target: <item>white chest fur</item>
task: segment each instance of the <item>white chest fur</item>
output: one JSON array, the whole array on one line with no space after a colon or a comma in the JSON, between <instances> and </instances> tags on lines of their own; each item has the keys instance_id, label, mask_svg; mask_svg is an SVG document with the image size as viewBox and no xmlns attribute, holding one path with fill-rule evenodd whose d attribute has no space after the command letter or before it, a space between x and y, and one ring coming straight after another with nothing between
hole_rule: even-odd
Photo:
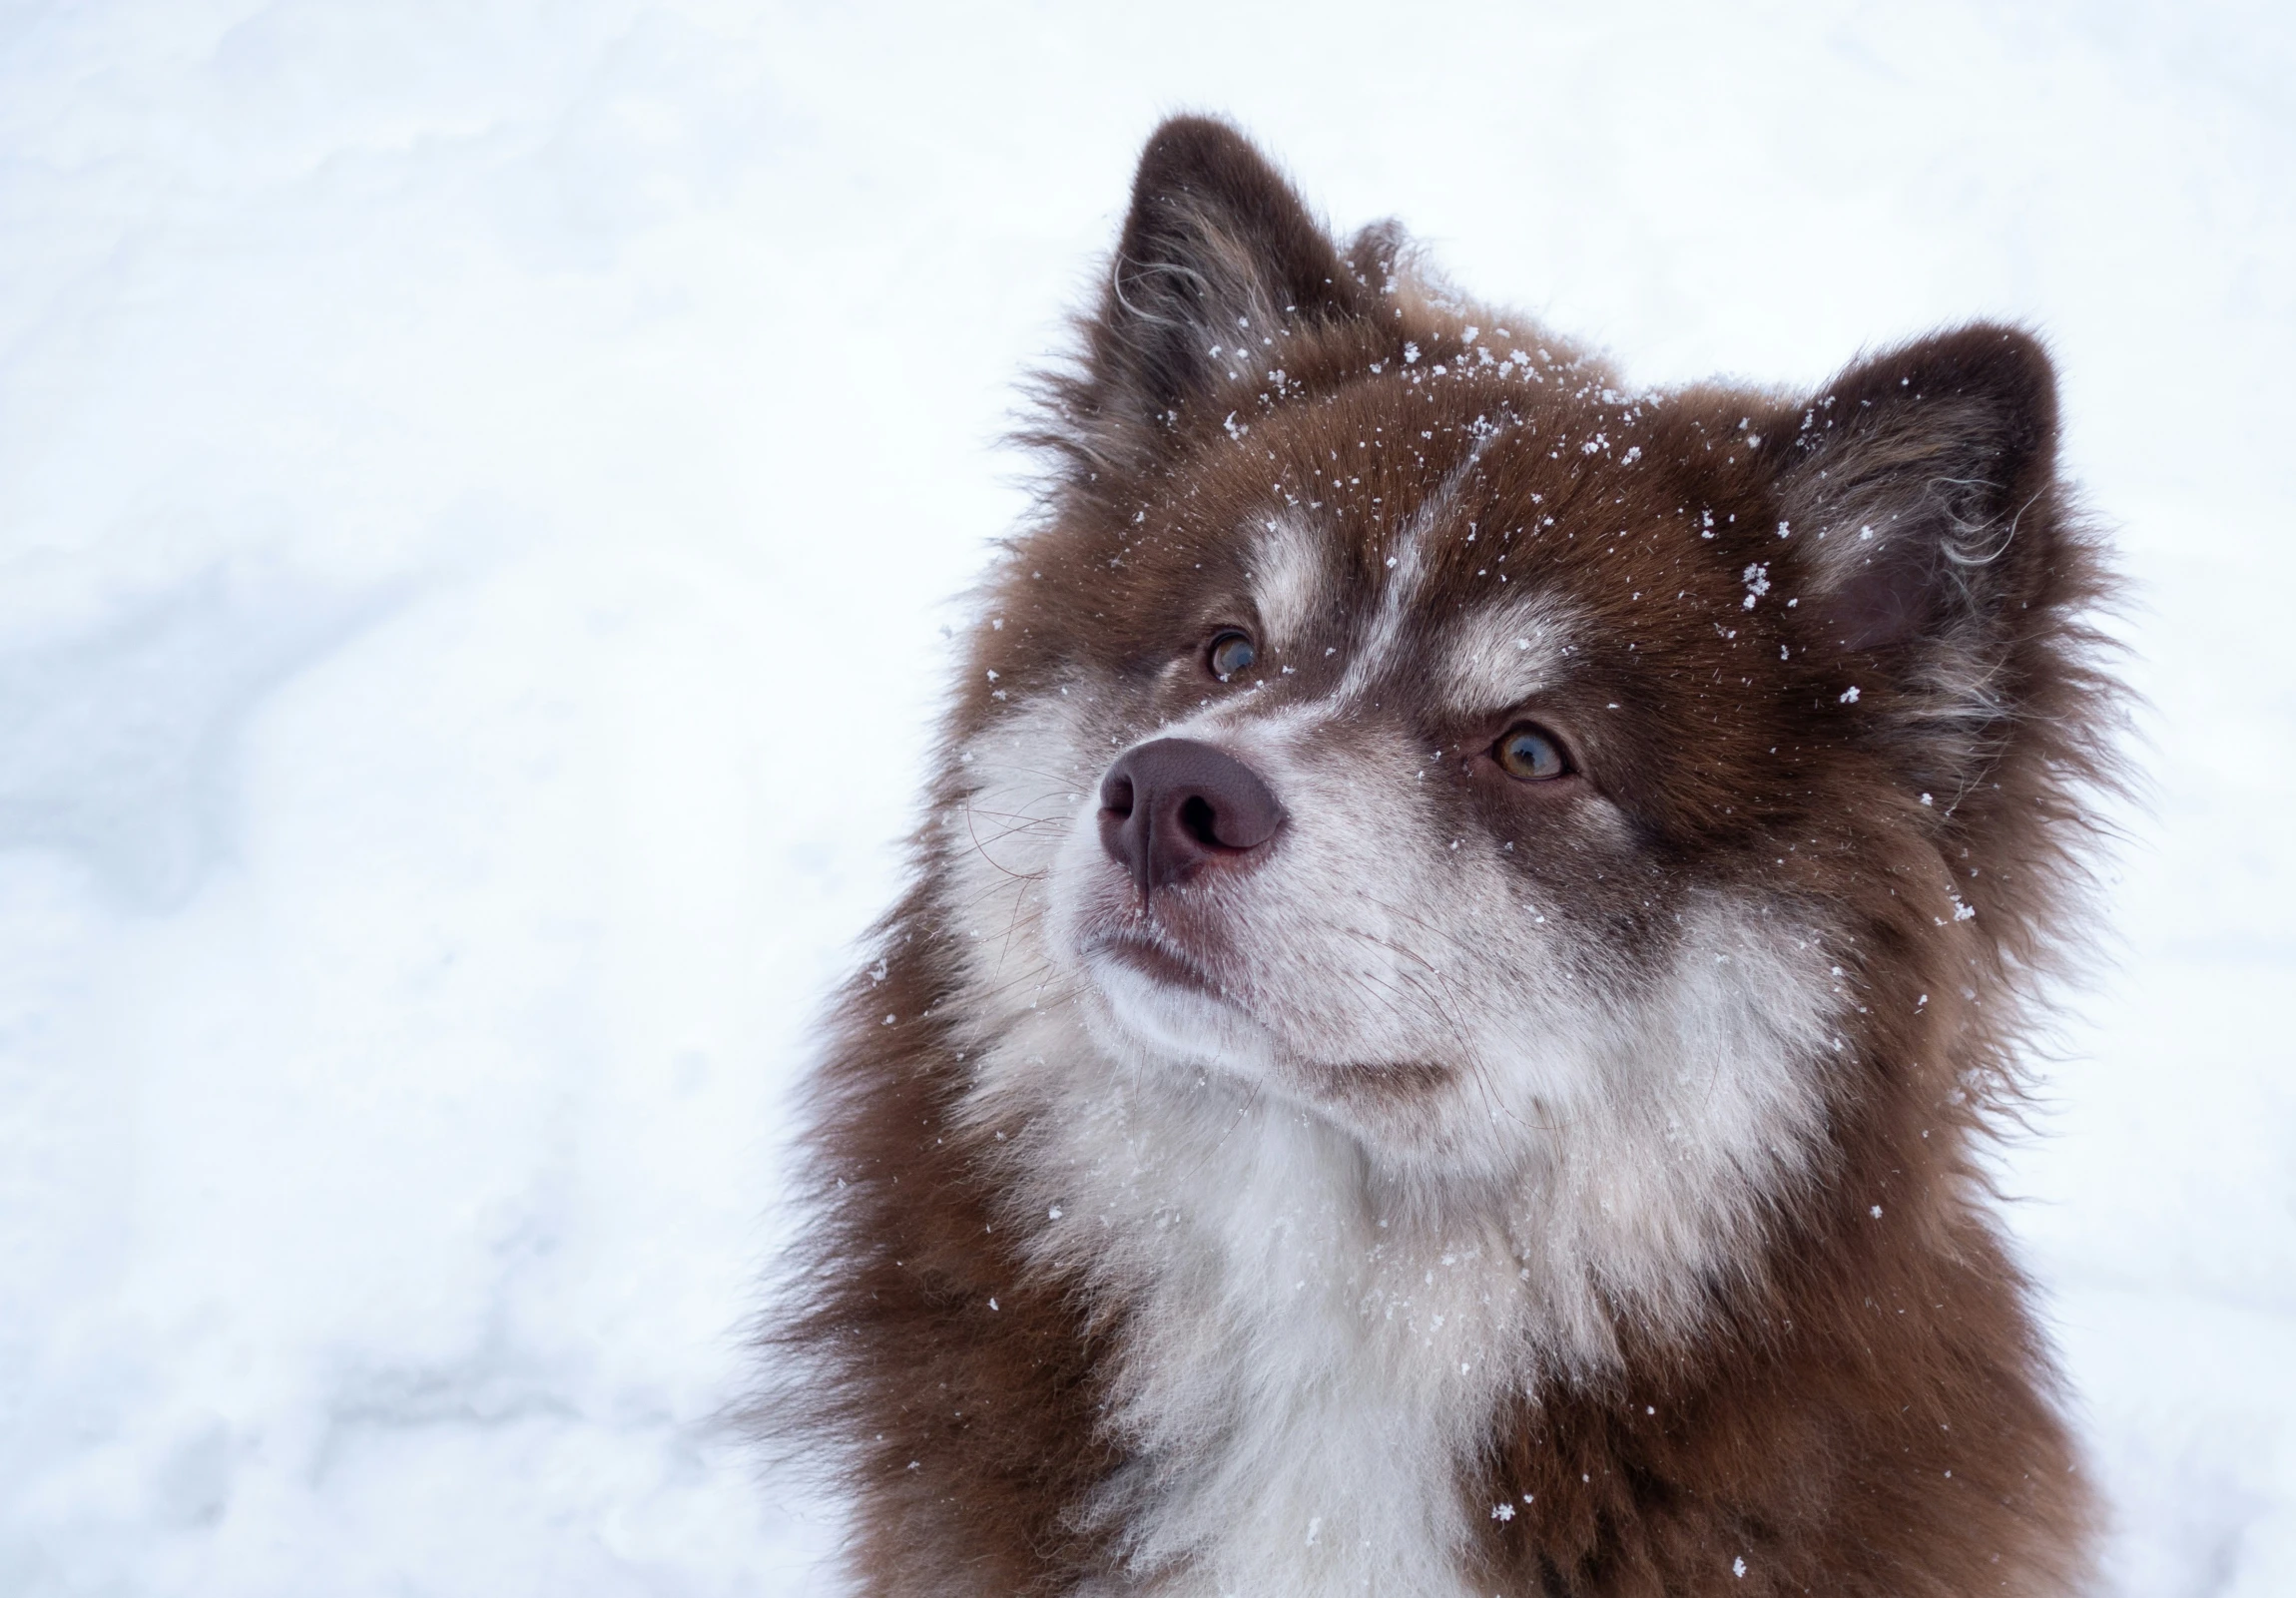
<instances>
[{"instance_id":1,"label":"white chest fur","mask_svg":"<svg viewBox=\"0 0 2296 1598\"><path fill-rule=\"evenodd\" d=\"M1114 1419L1136 1452L1136 1463L1088 1511L1115 1531L1135 1579L1123 1590L1175 1594L1459 1594L1455 1557L1468 1531L1453 1483L1503 1385L1522 1379L1520 1324L1527 1309L1519 1247L1496 1222L1435 1238L1408 1213L1407 1195L1385 1192L1352 1140L1303 1112L1214 1077L1150 1079L1124 1074L1089 1091L1080 1078L1022 1155L1037 1258L1083 1273L1104 1302L1125 1312Z\"/></svg>"}]
</instances>

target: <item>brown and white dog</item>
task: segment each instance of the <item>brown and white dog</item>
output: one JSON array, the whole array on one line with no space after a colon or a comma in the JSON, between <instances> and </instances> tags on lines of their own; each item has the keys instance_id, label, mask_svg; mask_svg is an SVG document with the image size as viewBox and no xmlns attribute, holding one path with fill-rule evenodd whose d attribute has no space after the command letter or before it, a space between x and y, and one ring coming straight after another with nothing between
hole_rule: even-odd
<instances>
[{"instance_id":1,"label":"brown and white dog","mask_svg":"<svg viewBox=\"0 0 2296 1598\"><path fill-rule=\"evenodd\" d=\"M1552 333L1431 287L1388 226L1337 246L1278 175L1228 126L1181 118L1155 133L1080 360L1045 386L1049 493L986 583L905 895L841 1004L809 1131L820 1212L770 1343L785 1379L760 1410L841 1463L861 1589L883 1595L2056 1594L2080 1586L2091 1509L1979 1165L2078 885L2083 796L2109 779L2114 700L2089 620L2107 581L2056 475L2053 373L2031 335L1978 323L1860 362L1810 396L1723 386L1640 392Z\"/></svg>"}]
</instances>

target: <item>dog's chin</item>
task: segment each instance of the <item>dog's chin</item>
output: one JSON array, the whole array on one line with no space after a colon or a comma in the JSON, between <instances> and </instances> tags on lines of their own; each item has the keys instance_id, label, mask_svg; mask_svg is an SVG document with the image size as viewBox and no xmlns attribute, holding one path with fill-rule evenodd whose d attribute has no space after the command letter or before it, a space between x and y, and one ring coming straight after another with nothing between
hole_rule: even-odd
<instances>
[{"instance_id":1,"label":"dog's chin","mask_svg":"<svg viewBox=\"0 0 2296 1598\"><path fill-rule=\"evenodd\" d=\"M1082 962L1101 1003L1096 1007L1114 1042L1130 1051L1172 1064L1214 1068L1266 1081L1279 1052L1269 1031L1188 969L1149 950L1103 945L1089 951Z\"/></svg>"},{"instance_id":2,"label":"dog's chin","mask_svg":"<svg viewBox=\"0 0 2296 1598\"><path fill-rule=\"evenodd\" d=\"M1395 1165L1456 1176L1462 1168L1455 1137L1443 1110L1455 1072L1434 1064L1323 1064L1291 1047L1277 1030L1254 1017L1185 962L1155 950L1102 944L1081 959L1093 1000L1082 1007L1088 1028L1113 1057L1156 1072L1216 1073L1302 1111ZM1470 1176L1483 1172L1478 1158L1465 1162Z\"/></svg>"}]
</instances>

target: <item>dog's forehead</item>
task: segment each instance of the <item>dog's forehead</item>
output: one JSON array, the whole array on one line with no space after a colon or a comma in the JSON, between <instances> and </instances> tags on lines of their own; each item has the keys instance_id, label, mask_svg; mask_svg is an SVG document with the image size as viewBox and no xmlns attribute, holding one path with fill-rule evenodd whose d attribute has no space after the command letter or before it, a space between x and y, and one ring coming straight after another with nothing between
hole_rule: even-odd
<instances>
[{"instance_id":1,"label":"dog's forehead","mask_svg":"<svg viewBox=\"0 0 2296 1598\"><path fill-rule=\"evenodd\" d=\"M1639 404L1579 404L1535 409L1498 403L1502 396L1461 394L1443 412L1420 414L1407 402L1311 406L1266 417L1262 437L1237 451L1245 496L1272 508L1253 528L1277 536L1253 541L1263 564L1313 546L1319 564L1337 575L1380 583L1384 573L1419 555L1425 576L1459 582L1489 564L1499 545L1539 546L1550 568L1566 569L1587 562L1589 536L1606 540L1695 530L1698 513L1733 493L1732 484L1699 485L1652 448L1655 419Z\"/></svg>"},{"instance_id":2,"label":"dog's forehead","mask_svg":"<svg viewBox=\"0 0 2296 1598\"><path fill-rule=\"evenodd\" d=\"M1460 712L1501 707L1540 691L1600 620L1631 614L1650 621L1687 601L1708 608L1723 577L1701 537L1702 496L1648 459L1633 439L1639 417L1626 407L1556 407L1526 415L1490 403L1418 416L1406 405L1334 408L1276 423L1264 452L1273 468L1239 527L1242 574L1272 649L1286 654L1314 643L1349 654L1349 679L1357 686L1408 656L1427 684Z\"/></svg>"}]
</instances>

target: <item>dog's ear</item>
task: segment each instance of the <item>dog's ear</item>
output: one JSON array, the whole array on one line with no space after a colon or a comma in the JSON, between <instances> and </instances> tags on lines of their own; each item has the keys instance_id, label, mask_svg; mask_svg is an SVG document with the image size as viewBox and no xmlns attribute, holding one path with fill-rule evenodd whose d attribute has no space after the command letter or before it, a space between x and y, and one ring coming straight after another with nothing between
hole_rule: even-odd
<instances>
[{"instance_id":1,"label":"dog's ear","mask_svg":"<svg viewBox=\"0 0 2296 1598\"><path fill-rule=\"evenodd\" d=\"M2055 471L2057 421L2053 370L2038 341L2018 329L1978 323L1858 363L1803 408L1791 440L1781 448L1777 492L1803 648L1838 658L1851 691L1886 693L1909 731L1928 728L1970 755L1986 726L2018 711L2014 660L2020 644L2059 622L2050 598L2064 537ZM1923 763L1926 776L1947 782L1953 751L1937 747Z\"/></svg>"},{"instance_id":2,"label":"dog's ear","mask_svg":"<svg viewBox=\"0 0 2296 1598\"><path fill-rule=\"evenodd\" d=\"M1851 653L1884 653L1954 633L1986 616L2013 583L2021 513L2053 487L2056 421L2053 371L2036 340L2016 329L1981 324L1933 337L1857 364L1805 408L1781 472L1780 495L1805 593L1823 644Z\"/></svg>"},{"instance_id":3,"label":"dog's ear","mask_svg":"<svg viewBox=\"0 0 2296 1598\"><path fill-rule=\"evenodd\" d=\"M1099 431L1169 430L1186 407L1232 373L1283 366L1280 345L1288 331L1323 319L1359 314L1371 296L1292 188L1239 132L1219 121L1183 116L1163 123L1146 145L1135 180L1131 204L1099 312L1089 324L1086 369L1078 396Z\"/></svg>"}]
</instances>

